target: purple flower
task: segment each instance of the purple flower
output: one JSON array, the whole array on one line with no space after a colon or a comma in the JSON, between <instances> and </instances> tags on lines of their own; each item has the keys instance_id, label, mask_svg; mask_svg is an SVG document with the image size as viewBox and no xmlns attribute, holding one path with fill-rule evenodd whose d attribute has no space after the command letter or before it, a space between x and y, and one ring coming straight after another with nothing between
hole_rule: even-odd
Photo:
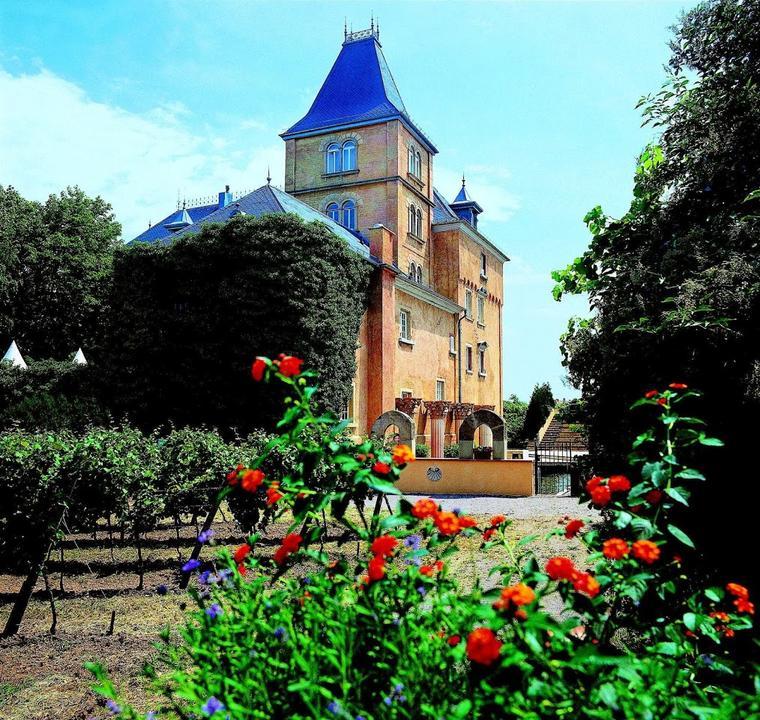
<instances>
[{"instance_id":1,"label":"purple flower","mask_svg":"<svg viewBox=\"0 0 760 720\"><path fill-rule=\"evenodd\" d=\"M202 585L208 585L211 581L211 574L212 574L211 570L205 570L199 574L198 579L198 583Z\"/></svg>"},{"instance_id":2,"label":"purple flower","mask_svg":"<svg viewBox=\"0 0 760 720\"><path fill-rule=\"evenodd\" d=\"M327 709L327 710L333 714L338 714L339 711L340 713L340 705L337 701L333 701L328 704Z\"/></svg>"},{"instance_id":3,"label":"purple flower","mask_svg":"<svg viewBox=\"0 0 760 720\"><path fill-rule=\"evenodd\" d=\"M189 559L182 567L182 571L186 573L191 572L199 567L202 563L197 559Z\"/></svg>"},{"instance_id":4,"label":"purple flower","mask_svg":"<svg viewBox=\"0 0 760 720\"><path fill-rule=\"evenodd\" d=\"M421 586L417 587L417 591L423 598L427 593L427 591L425 587L424 586Z\"/></svg>"},{"instance_id":5,"label":"purple flower","mask_svg":"<svg viewBox=\"0 0 760 720\"><path fill-rule=\"evenodd\" d=\"M156 720L158 714L154 711L149 711L146 715L146 716L145 720Z\"/></svg>"},{"instance_id":6,"label":"purple flower","mask_svg":"<svg viewBox=\"0 0 760 720\"><path fill-rule=\"evenodd\" d=\"M418 550L420 547L422 539L420 535L414 534L405 538L403 541L404 546L413 550Z\"/></svg>"},{"instance_id":7,"label":"purple flower","mask_svg":"<svg viewBox=\"0 0 760 720\"><path fill-rule=\"evenodd\" d=\"M116 715L121 714L122 710L121 706L117 704L114 700L110 699L106 701L106 706L112 714Z\"/></svg>"},{"instance_id":8,"label":"purple flower","mask_svg":"<svg viewBox=\"0 0 760 720\"><path fill-rule=\"evenodd\" d=\"M213 529L208 529L201 532L198 537L198 542L204 544L210 541L214 537L215 533Z\"/></svg>"},{"instance_id":9,"label":"purple flower","mask_svg":"<svg viewBox=\"0 0 760 720\"><path fill-rule=\"evenodd\" d=\"M401 693L404 689L404 685L400 683L398 683L394 688L394 693L399 694L397 693Z\"/></svg>"},{"instance_id":10,"label":"purple flower","mask_svg":"<svg viewBox=\"0 0 760 720\"><path fill-rule=\"evenodd\" d=\"M393 702L392 698L389 696L387 697L385 697L383 701L386 705L387 706L391 706Z\"/></svg>"},{"instance_id":11,"label":"purple flower","mask_svg":"<svg viewBox=\"0 0 760 720\"><path fill-rule=\"evenodd\" d=\"M158 594L163 596L167 594L168 590L167 586L163 584L162 584L158 586L157 585L156 591Z\"/></svg>"},{"instance_id":12,"label":"purple flower","mask_svg":"<svg viewBox=\"0 0 760 720\"><path fill-rule=\"evenodd\" d=\"M211 696L207 701L201 708L202 712L209 716L214 715L217 711L222 711L226 708L220 701L213 696Z\"/></svg>"},{"instance_id":13,"label":"purple flower","mask_svg":"<svg viewBox=\"0 0 760 720\"><path fill-rule=\"evenodd\" d=\"M205 609L205 614L211 618L214 619L218 617L224 613L221 607L218 603L215 603Z\"/></svg>"},{"instance_id":14,"label":"purple flower","mask_svg":"<svg viewBox=\"0 0 760 720\"><path fill-rule=\"evenodd\" d=\"M357 715L355 719L356 720L366 720L365 716Z\"/></svg>"},{"instance_id":15,"label":"purple flower","mask_svg":"<svg viewBox=\"0 0 760 720\"><path fill-rule=\"evenodd\" d=\"M281 626L276 628L273 634L276 639L284 641L287 637L287 633L284 627Z\"/></svg>"}]
</instances>

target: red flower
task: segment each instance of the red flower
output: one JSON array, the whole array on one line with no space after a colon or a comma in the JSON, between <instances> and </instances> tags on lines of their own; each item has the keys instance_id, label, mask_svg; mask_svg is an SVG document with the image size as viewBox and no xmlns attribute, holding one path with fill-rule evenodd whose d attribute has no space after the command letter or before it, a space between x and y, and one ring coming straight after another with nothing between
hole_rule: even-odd
<instances>
[{"instance_id":1,"label":"red flower","mask_svg":"<svg viewBox=\"0 0 760 720\"><path fill-rule=\"evenodd\" d=\"M262 380L267 366L265 359L261 357L257 357L253 363L251 369L251 374L253 378L257 382Z\"/></svg>"},{"instance_id":2,"label":"red flower","mask_svg":"<svg viewBox=\"0 0 760 720\"><path fill-rule=\"evenodd\" d=\"M383 557L376 554L368 564L368 574L370 581L377 581L382 579L385 575L385 561Z\"/></svg>"},{"instance_id":3,"label":"red flower","mask_svg":"<svg viewBox=\"0 0 760 720\"><path fill-rule=\"evenodd\" d=\"M500 597L492 606L498 610L508 610L531 604L535 599L535 593L533 589L524 583L519 583L502 589Z\"/></svg>"},{"instance_id":4,"label":"red flower","mask_svg":"<svg viewBox=\"0 0 760 720\"><path fill-rule=\"evenodd\" d=\"M610 488L605 485L601 485L595 488L591 491L591 499L594 504L600 507L604 507L610 502L612 494Z\"/></svg>"},{"instance_id":5,"label":"red flower","mask_svg":"<svg viewBox=\"0 0 760 720\"><path fill-rule=\"evenodd\" d=\"M394 463L401 466L414 461L414 454L409 446L401 444L394 446L392 453L392 458Z\"/></svg>"},{"instance_id":6,"label":"red flower","mask_svg":"<svg viewBox=\"0 0 760 720\"><path fill-rule=\"evenodd\" d=\"M483 541L487 543L496 532L498 528L490 527L483 532Z\"/></svg>"},{"instance_id":7,"label":"red flower","mask_svg":"<svg viewBox=\"0 0 760 720\"><path fill-rule=\"evenodd\" d=\"M651 399L657 396L660 393L655 389L654 389L647 391L643 396L647 399Z\"/></svg>"},{"instance_id":8,"label":"red flower","mask_svg":"<svg viewBox=\"0 0 760 720\"><path fill-rule=\"evenodd\" d=\"M289 552L296 552L299 548L303 540L302 536L298 534L294 533L290 533L283 539L282 546Z\"/></svg>"},{"instance_id":9,"label":"red flower","mask_svg":"<svg viewBox=\"0 0 760 720\"><path fill-rule=\"evenodd\" d=\"M688 385L681 383L674 382L669 384L669 388L673 389L674 390L684 390L688 388Z\"/></svg>"},{"instance_id":10,"label":"red flower","mask_svg":"<svg viewBox=\"0 0 760 720\"><path fill-rule=\"evenodd\" d=\"M417 500L411 510L411 514L418 519L424 519L432 516L438 511L438 504L429 498Z\"/></svg>"},{"instance_id":11,"label":"red flower","mask_svg":"<svg viewBox=\"0 0 760 720\"><path fill-rule=\"evenodd\" d=\"M285 548L281 546L275 552L273 556L274 562L279 565L283 564L287 558L289 554Z\"/></svg>"},{"instance_id":12,"label":"red flower","mask_svg":"<svg viewBox=\"0 0 760 720\"><path fill-rule=\"evenodd\" d=\"M271 483L266 493L267 497L267 505L271 506L278 502L283 496L283 494L279 492L279 482L276 481Z\"/></svg>"},{"instance_id":13,"label":"red flower","mask_svg":"<svg viewBox=\"0 0 760 720\"><path fill-rule=\"evenodd\" d=\"M291 377L299 375L304 361L302 359L292 356L284 356L279 362L279 372L286 377Z\"/></svg>"},{"instance_id":14,"label":"red flower","mask_svg":"<svg viewBox=\"0 0 760 720\"><path fill-rule=\"evenodd\" d=\"M506 521L506 516L500 514L492 517L489 524L493 527L500 525Z\"/></svg>"},{"instance_id":15,"label":"red flower","mask_svg":"<svg viewBox=\"0 0 760 720\"><path fill-rule=\"evenodd\" d=\"M589 480L588 480L586 484L586 488L587 492L591 493L594 489L602 485L604 479L599 476L594 476Z\"/></svg>"},{"instance_id":16,"label":"red flower","mask_svg":"<svg viewBox=\"0 0 760 720\"><path fill-rule=\"evenodd\" d=\"M569 579L575 571L574 564L570 558L562 556L555 556L548 560L545 567L545 571L552 580L560 580Z\"/></svg>"},{"instance_id":17,"label":"red flower","mask_svg":"<svg viewBox=\"0 0 760 720\"><path fill-rule=\"evenodd\" d=\"M374 555L379 555L384 557L388 557L392 555L394 550L398 546L398 541L395 537L388 535L376 537L373 542L370 549Z\"/></svg>"},{"instance_id":18,"label":"red flower","mask_svg":"<svg viewBox=\"0 0 760 720\"><path fill-rule=\"evenodd\" d=\"M626 492L630 490L631 486L630 480L625 475L612 475L608 481L608 486L611 492Z\"/></svg>"},{"instance_id":19,"label":"red flower","mask_svg":"<svg viewBox=\"0 0 760 720\"><path fill-rule=\"evenodd\" d=\"M480 627L473 630L468 636L466 646L467 657L472 661L482 665L488 666L498 659L503 643L497 639L493 631L488 628Z\"/></svg>"},{"instance_id":20,"label":"red flower","mask_svg":"<svg viewBox=\"0 0 760 720\"><path fill-rule=\"evenodd\" d=\"M463 529L477 526L477 522L474 518L467 516L460 516L459 521L460 527Z\"/></svg>"},{"instance_id":21,"label":"red flower","mask_svg":"<svg viewBox=\"0 0 760 720\"><path fill-rule=\"evenodd\" d=\"M630 552L630 548L628 542L620 538L612 538L607 540L603 543L602 550L605 557L612 560L617 560L623 558Z\"/></svg>"},{"instance_id":22,"label":"red flower","mask_svg":"<svg viewBox=\"0 0 760 720\"><path fill-rule=\"evenodd\" d=\"M635 557L650 565L659 559L661 552L659 547L653 541L641 539L634 542L632 546L632 552Z\"/></svg>"},{"instance_id":23,"label":"red flower","mask_svg":"<svg viewBox=\"0 0 760 720\"><path fill-rule=\"evenodd\" d=\"M226 478L229 484L233 486L238 484L239 480L239 472L245 467L240 463L236 468L232 470L227 474Z\"/></svg>"},{"instance_id":24,"label":"red flower","mask_svg":"<svg viewBox=\"0 0 760 720\"><path fill-rule=\"evenodd\" d=\"M657 402L659 405L664 406L667 404L667 399L663 397L662 397L658 399Z\"/></svg>"},{"instance_id":25,"label":"red flower","mask_svg":"<svg viewBox=\"0 0 760 720\"><path fill-rule=\"evenodd\" d=\"M382 475L386 475L390 472L391 468L389 464L382 462L378 461L373 465L372 470L376 473Z\"/></svg>"},{"instance_id":26,"label":"red flower","mask_svg":"<svg viewBox=\"0 0 760 720\"><path fill-rule=\"evenodd\" d=\"M748 589L744 586L737 583L730 582L726 586L726 590L732 595L740 599L749 600L749 593Z\"/></svg>"},{"instance_id":27,"label":"red flower","mask_svg":"<svg viewBox=\"0 0 760 720\"><path fill-rule=\"evenodd\" d=\"M581 528L585 525L584 521L578 519L574 519L567 524L565 528L565 537L569 539L574 537L580 532Z\"/></svg>"},{"instance_id":28,"label":"red flower","mask_svg":"<svg viewBox=\"0 0 760 720\"><path fill-rule=\"evenodd\" d=\"M591 574L585 572L581 573L577 573L573 581L573 586L577 592L585 594L589 597L592 598L599 594L600 590L600 583Z\"/></svg>"},{"instance_id":29,"label":"red flower","mask_svg":"<svg viewBox=\"0 0 760 720\"><path fill-rule=\"evenodd\" d=\"M440 533L448 536L457 534L461 528L459 518L455 513L446 511L440 511L435 514L434 521L437 528Z\"/></svg>"},{"instance_id":30,"label":"red flower","mask_svg":"<svg viewBox=\"0 0 760 720\"><path fill-rule=\"evenodd\" d=\"M736 608L738 612L753 615L755 610L753 603L746 599L742 598L737 598L732 602Z\"/></svg>"},{"instance_id":31,"label":"red flower","mask_svg":"<svg viewBox=\"0 0 760 720\"><path fill-rule=\"evenodd\" d=\"M450 646L454 647L458 645L461 641L461 637L458 635L453 635L448 638L447 642Z\"/></svg>"},{"instance_id":32,"label":"red flower","mask_svg":"<svg viewBox=\"0 0 760 720\"><path fill-rule=\"evenodd\" d=\"M247 570L246 566L242 563L238 564L237 569L240 575L244 576L247 572Z\"/></svg>"},{"instance_id":33,"label":"red flower","mask_svg":"<svg viewBox=\"0 0 760 720\"><path fill-rule=\"evenodd\" d=\"M239 564L242 563L249 554L251 552L251 548L248 544L244 544L238 548L235 552L233 556L235 563Z\"/></svg>"},{"instance_id":34,"label":"red flower","mask_svg":"<svg viewBox=\"0 0 760 720\"><path fill-rule=\"evenodd\" d=\"M663 492L657 489L653 489L645 494L644 498L649 504L657 506L662 500L664 496Z\"/></svg>"},{"instance_id":35,"label":"red flower","mask_svg":"<svg viewBox=\"0 0 760 720\"><path fill-rule=\"evenodd\" d=\"M253 470L248 470L244 472L242 477L241 486L244 490L251 493L256 492L261 485L265 477L263 472L257 469Z\"/></svg>"}]
</instances>

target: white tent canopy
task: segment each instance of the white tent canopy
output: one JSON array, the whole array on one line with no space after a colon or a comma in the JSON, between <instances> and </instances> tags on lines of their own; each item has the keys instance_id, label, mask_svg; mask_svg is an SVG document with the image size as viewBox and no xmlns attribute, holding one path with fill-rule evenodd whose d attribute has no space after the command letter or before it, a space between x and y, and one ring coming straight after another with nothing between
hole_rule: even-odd
<instances>
[{"instance_id":1,"label":"white tent canopy","mask_svg":"<svg viewBox=\"0 0 760 720\"><path fill-rule=\"evenodd\" d=\"M84 365L88 365L87 361L81 347L77 351L73 359L73 364Z\"/></svg>"},{"instance_id":2,"label":"white tent canopy","mask_svg":"<svg viewBox=\"0 0 760 720\"><path fill-rule=\"evenodd\" d=\"M3 357L1 362L8 362L14 366L24 369L28 368L27 364L24 360L14 340L11 343L7 351Z\"/></svg>"}]
</instances>

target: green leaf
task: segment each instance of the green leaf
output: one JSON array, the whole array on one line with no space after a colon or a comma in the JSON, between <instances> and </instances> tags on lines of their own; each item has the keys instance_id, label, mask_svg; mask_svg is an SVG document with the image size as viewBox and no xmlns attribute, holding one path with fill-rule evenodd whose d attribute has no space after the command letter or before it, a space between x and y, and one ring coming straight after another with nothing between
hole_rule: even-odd
<instances>
[{"instance_id":1,"label":"green leaf","mask_svg":"<svg viewBox=\"0 0 760 720\"><path fill-rule=\"evenodd\" d=\"M675 478L691 479L705 481L706 479L704 475L696 469L690 468L685 468L676 474Z\"/></svg>"},{"instance_id":2,"label":"green leaf","mask_svg":"<svg viewBox=\"0 0 760 720\"><path fill-rule=\"evenodd\" d=\"M678 648L676 642L662 642L655 645L652 649L657 653L670 656L674 656L678 654Z\"/></svg>"},{"instance_id":3,"label":"green leaf","mask_svg":"<svg viewBox=\"0 0 760 720\"><path fill-rule=\"evenodd\" d=\"M693 542L686 533L679 528L671 524L667 524L667 529L671 534L675 538L685 545L691 548L695 547Z\"/></svg>"},{"instance_id":4,"label":"green leaf","mask_svg":"<svg viewBox=\"0 0 760 720\"><path fill-rule=\"evenodd\" d=\"M468 715L472 708L472 703L468 698L458 703L452 710L454 718L463 718Z\"/></svg>"},{"instance_id":5,"label":"green leaf","mask_svg":"<svg viewBox=\"0 0 760 720\"><path fill-rule=\"evenodd\" d=\"M688 612L683 615L683 621L685 625L690 631L695 632L697 627L697 615L692 612Z\"/></svg>"},{"instance_id":6,"label":"green leaf","mask_svg":"<svg viewBox=\"0 0 760 720\"><path fill-rule=\"evenodd\" d=\"M665 493L673 499L682 504L688 507L688 502L682 491L676 488L672 487L670 488L666 488Z\"/></svg>"},{"instance_id":7,"label":"green leaf","mask_svg":"<svg viewBox=\"0 0 760 720\"><path fill-rule=\"evenodd\" d=\"M705 437L703 436L699 438L699 443L706 446L722 447L724 445L723 441L717 438L709 437Z\"/></svg>"}]
</instances>

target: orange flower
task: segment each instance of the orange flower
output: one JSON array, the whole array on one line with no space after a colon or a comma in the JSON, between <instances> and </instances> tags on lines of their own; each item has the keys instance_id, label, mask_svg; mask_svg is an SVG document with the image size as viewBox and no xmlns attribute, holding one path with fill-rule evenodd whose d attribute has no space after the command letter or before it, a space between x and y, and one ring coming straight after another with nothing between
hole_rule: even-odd
<instances>
[{"instance_id":1,"label":"orange flower","mask_svg":"<svg viewBox=\"0 0 760 720\"><path fill-rule=\"evenodd\" d=\"M575 537L579 533L581 529L585 524L582 520L578 519L574 519L567 524L565 528L565 537L569 539Z\"/></svg>"},{"instance_id":2,"label":"orange flower","mask_svg":"<svg viewBox=\"0 0 760 720\"><path fill-rule=\"evenodd\" d=\"M600 583L591 574L584 572L580 573L577 573L573 581L573 585L576 591L587 595L588 597L592 598L599 594L600 590Z\"/></svg>"},{"instance_id":3,"label":"orange flower","mask_svg":"<svg viewBox=\"0 0 760 720\"><path fill-rule=\"evenodd\" d=\"M620 538L612 538L607 540L603 543L602 550L605 557L612 560L617 560L623 558L630 552L630 548L628 542Z\"/></svg>"},{"instance_id":4,"label":"orange flower","mask_svg":"<svg viewBox=\"0 0 760 720\"><path fill-rule=\"evenodd\" d=\"M651 399L655 397L659 394L657 390L655 389L651 389L644 394L645 399Z\"/></svg>"},{"instance_id":5,"label":"orange flower","mask_svg":"<svg viewBox=\"0 0 760 720\"><path fill-rule=\"evenodd\" d=\"M419 568L420 573L426 576L432 576L436 572L440 572L443 568L444 565L442 561L438 560L432 565L424 565Z\"/></svg>"},{"instance_id":6,"label":"orange flower","mask_svg":"<svg viewBox=\"0 0 760 720\"><path fill-rule=\"evenodd\" d=\"M253 470L248 470L244 472L242 477L241 486L246 492L256 492L263 482L265 476L263 472L257 469Z\"/></svg>"},{"instance_id":7,"label":"orange flower","mask_svg":"<svg viewBox=\"0 0 760 720\"><path fill-rule=\"evenodd\" d=\"M302 359L292 356L283 356L279 362L279 370L281 374L287 377L291 377L299 375L301 372L301 368L304 361Z\"/></svg>"},{"instance_id":8,"label":"orange flower","mask_svg":"<svg viewBox=\"0 0 760 720\"><path fill-rule=\"evenodd\" d=\"M727 613L720 611L712 611L709 615L719 621L724 622L730 622L730 617Z\"/></svg>"},{"instance_id":9,"label":"orange flower","mask_svg":"<svg viewBox=\"0 0 760 720\"><path fill-rule=\"evenodd\" d=\"M506 521L506 516L499 514L492 517L490 521L491 527L496 527L500 525Z\"/></svg>"},{"instance_id":10,"label":"orange flower","mask_svg":"<svg viewBox=\"0 0 760 720\"><path fill-rule=\"evenodd\" d=\"M661 552L659 547L653 541L641 539L634 542L632 546L632 552L635 557L650 565L659 559Z\"/></svg>"},{"instance_id":11,"label":"orange flower","mask_svg":"<svg viewBox=\"0 0 760 720\"><path fill-rule=\"evenodd\" d=\"M249 554L251 552L251 548L248 544L244 544L238 548L235 552L233 556L235 563L239 564L242 563Z\"/></svg>"},{"instance_id":12,"label":"orange flower","mask_svg":"<svg viewBox=\"0 0 760 720\"><path fill-rule=\"evenodd\" d=\"M418 519L424 519L432 516L438 511L438 504L429 498L417 500L411 510L411 514Z\"/></svg>"},{"instance_id":13,"label":"orange flower","mask_svg":"<svg viewBox=\"0 0 760 720\"><path fill-rule=\"evenodd\" d=\"M742 598L737 598L732 602L736 608L738 612L753 615L755 610L753 603L746 599Z\"/></svg>"},{"instance_id":14,"label":"orange flower","mask_svg":"<svg viewBox=\"0 0 760 720\"><path fill-rule=\"evenodd\" d=\"M646 493L644 497L647 502L652 505L658 505L662 500L664 496L663 492L657 489L653 489Z\"/></svg>"},{"instance_id":15,"label":"orange flower","mask_svg":"<svg viewBox=\"0 0 760 720\"><path fill-rule=\"evenodd\" d=\"M379 555L384 557L388 557L392 555L394 550L398 546L398 541L395 537L388 535L376 537L373 542L370 549L374 555Z\"/></svg>"},{"instance_id":16,"label":"orange flower","mask_svg":"<svg viewBox=\"0 0 760 720\"><path fill-rule=\"evenodd\" d=\"M498 610L508 610L531 604L535 599L535 593L533 589L524 583L516 583L518 584L503 588L499 599L492 606Z\"/></svg>"},{"instance_id":17,"label":"orange flower","mask_svg":"<svg viewBox=\"0 0 760 720\"><path fill-rule=\"evenodd\" d=\"M264 375L267 365L264 358L258 356L253 363L251 369L251 375L256 382L261 381Z\"/></svg>"},{"instance_id":18,"label":"orange flower","mask_svg":"<svg viewBox=\"0 0 760 720\"><path fill-rule=\"evenodd\" d=\"M477 522L474 518L467 516L459 516L459 524L462 529L473 527L477 526Z\"/></svg>"},{"instance_id":19,"label":"orange flower","mask_svg":"<svg viewBox=\"0 0 760 720\"><path fill-rule=\"evenodd\" d=\"M374 582L382 579L385 575L385 561L383 557L376 554L368 564L368 574L370 581Z\"/></svg>"},{"instance_id":20,"label":"orange flower","mask_svg":"<svg viewBox=\"0 0 760 720\"><path fill-rule=\"evenodd\" d=\"M497 639L493 631L488 628L480 627L473 630L468 636L466 646L467 657L472 661L482 665L488 666L498 659L503 643Z\"/></svg>"},{"instance_id":21,"label":"orange flower","mask_svg":"<svg viewBox=\"0 0 760 720\"><path fill-rule=\"evenodd\" d=\"M747 600L749 599L749 593L748 589L744 586L737 583L730 582L726 585L726 589L730 594L742 599Z\"/></svg>"},{"instance_id":22,"label":"orange flower","mask_svg":"<svg viewBox=\"0 0 760 720\"><path fill-rule=\"evenodd\" d=\"M688 384L674 382L669 384L669 388L670 388L674 390L684 390L688 388Z\"/></svg>"},{"instance_id":23,"label":"orange flower","mask_svg":"<svg viewBox=\"0 0 760 720\"><path fill-rule=\"evenodd\" d=\"M570 558L562 556L555 556L548 560L545 567L545 571L552 580L560 580L569 579L575 570L573 562Z\"/></svg>"},{"instance_id":24,"label":"orange flower","mask_svg":"<svg viewBox=\"0 0 760 720\"><path fill-rule=\"evenodd\" d=\"M403 444L399 444L394 447L392 451L392 458L394 463L398 465L405 465L415 460L414 455L410 447Z\"/></svg>"},{"instance_id":25,"label":"orange flower","mask_svg":"<svg viewBox=\"0 0 760 720\"><path fill-rule=\"evenodd\" d=\"M372 470L376 473L382 475L386 475L390 472L391 468L389 464L382 462L378 461L373 464Z\"/></svg>"},{"instance_id":26,"label":"orange flower","mask_svg":"<svg viewBox=\"0 0 760 720\"><path fill-rule=\"evenodd\" d=\"M283 496L283 494L279 492L279 487L280 483L276 481L271 483L266 493L267 497L267 505L271 506L278 502Z\"/></svg>"},{"instance_id":27,"label":"orange flower","mask_svg":"<svg viewBox=\"0 0 760 720\"><path fill-rule=\"evenodd\" d=\"M586 482L586 488L587 492L591 493L594 489L602 485L604 479L599 476L594 476Z\"/></svg>"},{"instance_id":28,"label":"orange flower","mask_svg":"<svg viewBox=\"0 0 760 720\"><path fill-rule=\"evenodd\" d=\"M457 534L461 528L458 516L455 513L446 511L439 511L434 516L434 521L437 528L440 533L448 536Z\"/></svg>"},{"instance_id":29,"label":"orange flower","mask_svg":"<svg viewBox=\"0 0 760 720\"><path fill-rule=\"evenodd\" d=\"M631 486L630 480L625 475L612 475L608 481L608 486L611 492L626 492L630 490Z\"/></svg>"},{"instance_id":30,"label":"orange flower","mask_svg":"<svg viewBox=\"0 0 760 720\"><path fill-rule=\"evenodd\" d=\"M609 487L605 485L601 485L591 490L591 499L594 504L600 507L604 507L610 502L612 493Z\"/></svg>"}]
</instances>

